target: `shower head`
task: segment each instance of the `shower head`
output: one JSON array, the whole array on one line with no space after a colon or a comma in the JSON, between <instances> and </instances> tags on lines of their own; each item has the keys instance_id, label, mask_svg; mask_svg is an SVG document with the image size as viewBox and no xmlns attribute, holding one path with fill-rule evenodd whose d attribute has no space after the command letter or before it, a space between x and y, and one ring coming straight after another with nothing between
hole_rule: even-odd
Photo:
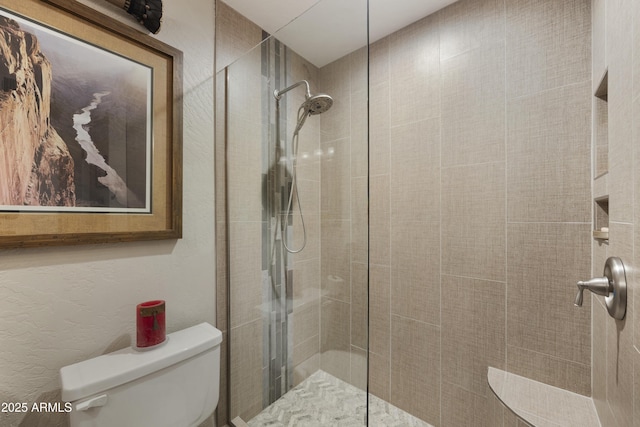
<instances>
[{"instance_id":1,"label":"shower head","mask_svg":"<svg viewBox=\"0 0 640 427\"><path fill-rule=\"evenodd\" d=\"M300 107L307 111L309 115L317 115L326 112L333 104L333 100L329 95L323 94L312 95L310 91L310 85L306 80L302 80L282 90L274 90L274 96L278 102L285 93L303 84L306 86L306 97L305 101Z\"/></svg>"},{"instance_id":2,"label":"shower head","mask_svg":"<svg viewBox=\"0 0 640 427\"><path fill-rule=\"evenodd\" d=\"M333 100L332 97L326 94L319 94L308 97L302 105L302 108L306 109L310 115L315 115L323 113L330 109L333 104Z\"/></svg>"}]
</instances>

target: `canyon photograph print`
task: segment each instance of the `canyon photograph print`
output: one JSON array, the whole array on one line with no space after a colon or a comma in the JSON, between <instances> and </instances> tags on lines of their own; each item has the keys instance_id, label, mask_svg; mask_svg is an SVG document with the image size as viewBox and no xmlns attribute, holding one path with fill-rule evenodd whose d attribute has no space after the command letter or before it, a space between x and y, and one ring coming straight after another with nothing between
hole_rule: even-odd
<instances>
[{"instance_id":1,"label":"canyon photograph print","mask_svg":"<svg viewBox=\"0 0 640 427\"><path fill-rule=\"evenodd\" d=\"M104 212L147 213L151 211L152 69L144 65L39 24L0 8L0 212Z\"/></svg>"}]
</instances>

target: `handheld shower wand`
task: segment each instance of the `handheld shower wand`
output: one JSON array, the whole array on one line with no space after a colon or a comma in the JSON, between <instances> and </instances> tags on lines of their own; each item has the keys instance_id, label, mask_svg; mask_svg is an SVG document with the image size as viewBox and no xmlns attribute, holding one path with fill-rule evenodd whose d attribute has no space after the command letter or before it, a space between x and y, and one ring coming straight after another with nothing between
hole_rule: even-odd
<instances>
[{"instance_id":1,"label":"handheld shower wand","mask_svg":"<svg viewBox=\"0 0 640 427\"><path fill-rule=\"evenodd\" d=\"M274 96L276 100L276 122L279 123L280 106L279 102L284 94L297 87L304 84L306 87L306 95L305 100L298 110L298 117L296 126L292 138L292 178L291 189L289 193L285 217L288 218L291 211L294 192L298 196L297 179L297 162L299 133L303 126L308 116L320 114L330 109L333 104L333 100L329 95L323 94L312 95L310 91L310 84L305 80L301 80L286 88L274 91ZM283 247L290 253L298 253L302 251L306 245L307 239L305 223L299 196L296 197L303 230L303 242L301 247L297 249L293 249L288 246L285 232L282 236ZM283 223L282 228L285 228Z\"/></svg>"}]
</instances>

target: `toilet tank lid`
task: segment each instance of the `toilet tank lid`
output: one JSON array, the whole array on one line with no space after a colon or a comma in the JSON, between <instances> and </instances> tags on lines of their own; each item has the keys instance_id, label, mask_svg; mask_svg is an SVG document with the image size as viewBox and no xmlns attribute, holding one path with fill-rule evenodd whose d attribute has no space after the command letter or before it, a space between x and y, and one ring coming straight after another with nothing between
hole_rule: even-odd
<instances>
[{"instance_id":1,"label":"toilet tank lid","mask_svg":"<svg viewBox=\"0 0 640 427\"><path fill-rule=\"evenodd\" d=\"M222 340L222 332L206 322L195 326L169 334L165 342L157 347L146 351L140 351L131 347L61 368L60 373L62 389L62 401L69 402L79 400L137 379L190 358L219 345Z\"/></svg>"}]
</instances>

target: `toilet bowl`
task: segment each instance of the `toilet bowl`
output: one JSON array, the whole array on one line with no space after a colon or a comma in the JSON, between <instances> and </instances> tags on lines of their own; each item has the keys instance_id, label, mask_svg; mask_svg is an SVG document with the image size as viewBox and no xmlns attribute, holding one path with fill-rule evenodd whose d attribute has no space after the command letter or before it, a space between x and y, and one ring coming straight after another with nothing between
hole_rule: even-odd
<instances>
[{"instance_id":1,"label":"toilet bowl","mask_svg":"<svg viewBox=\"0 0 640 427\"><path fill-rule=\"evenodd\" d=\"M168 335L166 342L155 348L145 351L139 351L131 347L64 367L60 371L62 387L62 401L71 402L70 427L114 427L119 426L196 427L210 416L218 405L220 374L220 344L223 336L220 331L207 323L203 323Z\"/></svg>"}]
</instances>

